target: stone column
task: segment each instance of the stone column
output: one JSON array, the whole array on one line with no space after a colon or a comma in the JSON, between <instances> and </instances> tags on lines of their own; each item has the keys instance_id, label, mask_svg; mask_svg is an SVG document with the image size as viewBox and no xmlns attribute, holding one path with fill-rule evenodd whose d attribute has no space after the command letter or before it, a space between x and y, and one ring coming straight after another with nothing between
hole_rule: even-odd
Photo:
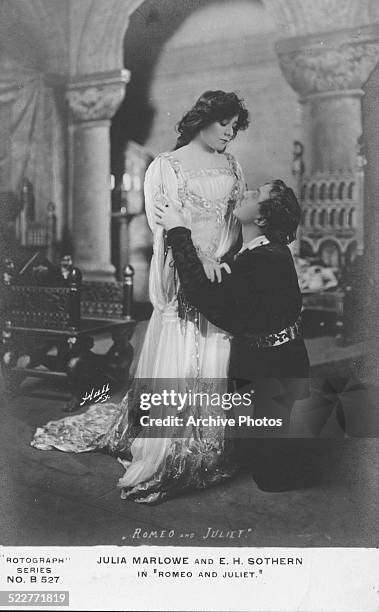
<instances>
[{"instance_id":1,"label":"stone column","mask_svg":"<svg viewBox=\"0 0 379 612\"><path fill-rule=\"evenodd\" d=\"M305 150L305 168L308 175L318 171L332 171L355 167L357 139L362 135L362 108L361 99L364 93L362 87L379 60L379 35L370 27L362 27L358 31L352 30L300 37L279 41L277 45L277 51L284 76L299 95L303 108L303 138Z\"/></svg>"},{"instance_id":2,"label":"stone column","mask_svg":"<svg viewBox=\"0 0 379 612\"><path fill-rule=\"evenodd\" d=\"M81 269L85 278L95 280L111 280L115 271L110 259L111 192L110 187L110 121L123 99L125 92L125 85L129 79L129 72L125 70L118 70L113 72L87 75L71 81L66 94L73 124L72 161L72 190L73 194L72 213L72 228L75 265Z\"/></svg>"},{"instance_id":3,"label":"stone column","mask_svg":"<svg viewBox=\"0 0 379 612\"><path fill-rule=\"evenodd\" d=\"M362 121L362 99L364 95L363 87L379 61L379 25L373 25L351 30L301 37L280 41L277 46L277 51L284 76L299 95L303 108L303 135L305 170L306 175L321 171L337 171L341 169L354 169L363 172L358 163L363 159L361 135L364 131ZM364 222L364 267L371 279L370 284L378 277L379 245L374 236L379 233L372 199L367 180L362 211ZM374 343L369 340L363 375L367 378L375 377L379 366L378 323L363 296L359 324L367 330ZM368 162L377 168L378 159L371 161L368 157Z\"/></svg>"}]
</instances>

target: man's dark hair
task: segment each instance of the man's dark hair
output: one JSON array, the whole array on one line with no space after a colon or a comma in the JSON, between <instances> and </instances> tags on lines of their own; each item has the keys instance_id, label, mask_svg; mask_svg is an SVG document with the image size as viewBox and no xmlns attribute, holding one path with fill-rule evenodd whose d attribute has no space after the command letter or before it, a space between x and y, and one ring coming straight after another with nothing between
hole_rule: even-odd
<instances>
[{"instance_id":1,"label":"man's dark hair","mask_svg":"<svg viewBox=\"0 0 379 612\"><path fill-rule=\"evenodd\" d=\"M234 92L225 92L221 90L211 91L211 90L203 93L192 108L185 114L177 125L177 131L179 134L175 148L177 149L191 142L196 135L203 129L209 126L213 123L232 119L235 115L238 118L234 132L235 137L238 131L246 129L249 125L248 112L244 105L243 99L238 97Z\"/></svg>"},{"instance_id":2,"label":"man's dark hair","mask_svg":"<svg viewBox=\"0 0 379 612\"><path fill-rule=\"evenodd\" d=\"M270 242L288 245L296 239L296 233L301 217L301 210L297 199L293 190L289 187L281 180L278 179L271 182L270 198L260 203L260 212L266 223L263 231Z\"/></svg>"}]
</instances>

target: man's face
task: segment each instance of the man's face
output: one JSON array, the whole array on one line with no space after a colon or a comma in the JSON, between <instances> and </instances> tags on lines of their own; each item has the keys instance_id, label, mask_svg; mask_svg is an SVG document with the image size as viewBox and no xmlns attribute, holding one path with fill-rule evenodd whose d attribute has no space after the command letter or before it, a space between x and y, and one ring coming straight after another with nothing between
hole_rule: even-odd
<instances>
[{"instance_id":1,"label":"man's face","mask_svg":"<svg viewBox=\"0 0 379 612\"><path fill-rule=\"evenodd\" d=\"M250 224L255 222L260 216L260 203L270 198L271 183L267 183L256 189L246 191L244 198L242 201L241 205L234 210L234 216L243 224Z\"/></svg>"}]
</instances>

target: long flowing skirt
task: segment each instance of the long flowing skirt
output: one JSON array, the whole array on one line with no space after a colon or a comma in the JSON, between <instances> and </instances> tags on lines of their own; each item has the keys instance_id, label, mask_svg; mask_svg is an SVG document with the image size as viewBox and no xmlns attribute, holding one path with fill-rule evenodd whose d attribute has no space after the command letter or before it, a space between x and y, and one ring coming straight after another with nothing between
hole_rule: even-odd
<instances>
[{"instance_id":1,"label":"long flowing skirt","mask_svg":"<svg viewBox=\"0 0 379 612\"><path fill-rule=\"evenodd\" d=\"M157 502L188 488L203 488L219 482L233 474L234 464L225 439L225 427L214 424L220 416L226 418L222 405L212 405L207 401L187 402L180 412L183 424L164 427L141 427L139 423L141 394L166 391L187 394L199 392L221 397L227 390L227 372L230 349L230 341L228 337L199 314L196 321L180 319L174 307L167 307L164 312L154 311L149 323L134 379L128 392L120 403L95 404L83 413L47 423L44 427L37 429L31 444L40 450L58 449L62 451L79 453L102 449L116 456L126 470L118 483L122 497L145 503ZM164 418L167 414L167 405L154 410L154 417ZM210 425L203 426L203 419L211 416Z\"/></svg>"}]
</instances>

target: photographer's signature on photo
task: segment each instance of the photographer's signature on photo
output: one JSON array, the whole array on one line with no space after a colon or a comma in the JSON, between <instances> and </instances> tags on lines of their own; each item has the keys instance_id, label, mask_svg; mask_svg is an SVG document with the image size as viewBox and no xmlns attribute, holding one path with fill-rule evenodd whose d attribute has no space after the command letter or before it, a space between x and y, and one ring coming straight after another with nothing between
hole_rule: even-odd
<instances>
[{"instance_id":1,"label":"photographer's signature on photo","mask_svg":"<svg viewBox=\"0 0 379 612\"><path fill-rule=\"evenodd\" d=\"M100 388L96 390L93 388L89 391L84 394L81 399L80 406L82 406L89 402L98 403L103 403L109 399L110 399L110 395L107 393L110 391L110 387L109 383L105 384Z\"/></svg>"}]
</instances>

